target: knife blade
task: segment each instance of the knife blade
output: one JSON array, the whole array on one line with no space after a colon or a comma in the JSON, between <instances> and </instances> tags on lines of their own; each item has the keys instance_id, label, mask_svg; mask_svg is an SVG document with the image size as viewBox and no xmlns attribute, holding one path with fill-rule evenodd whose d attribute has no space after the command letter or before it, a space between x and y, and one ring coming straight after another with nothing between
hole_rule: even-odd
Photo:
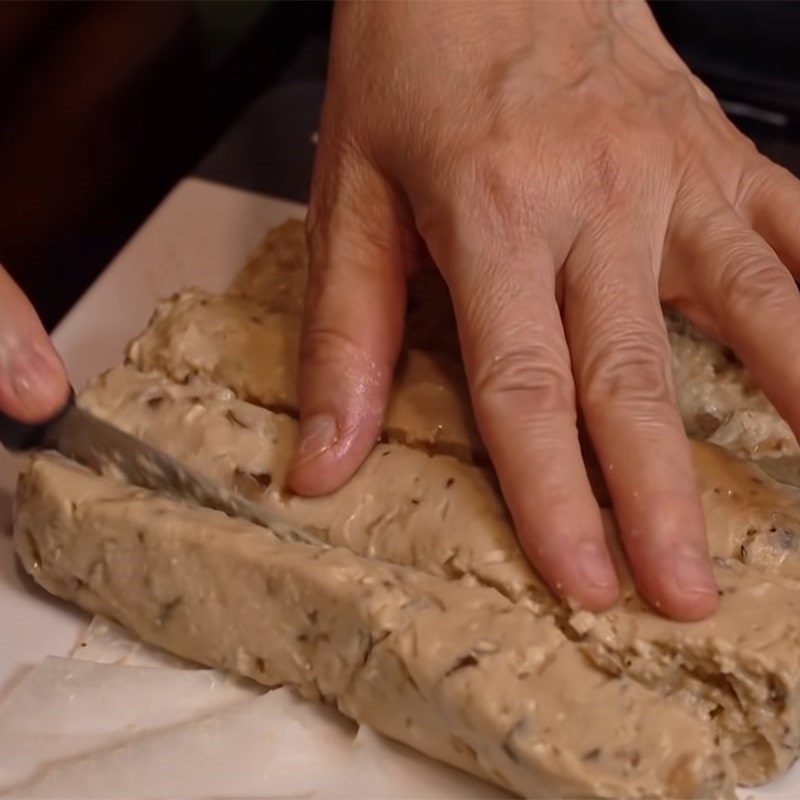
<instances>
[{"instance_id":1,"label":"knife blade","mask_svg":"<svg viewBox=\"0 0 800 800\"><path fill-rule=\"evenodd\" d=\"M34 424L24 423L0 413L0 441L7 449L19 452L24 451L53 449L95 471L120 475L137 486L158 491L164 491L193 503L223 512L230 516L242 518L268 529L283 541L308 544L325 548L331 547L317 537L299 529L186 465L168 454L88 412L77 405L73 394L63 409L50 420Z\"/></svg>"}]
</instances>

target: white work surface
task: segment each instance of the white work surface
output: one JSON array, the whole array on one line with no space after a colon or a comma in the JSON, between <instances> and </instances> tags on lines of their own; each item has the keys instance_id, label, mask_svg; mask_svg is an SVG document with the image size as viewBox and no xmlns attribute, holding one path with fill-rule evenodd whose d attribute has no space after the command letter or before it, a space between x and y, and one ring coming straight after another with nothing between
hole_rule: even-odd
<instances>
[{"instance_id":1,"label":"white work surface","mask_svg":"<svg viewBox=\"0 0 800 800\"><path fill-rule=\"evenodd\" d=\"M0 796L138 798L284 797L357 798L484 798L505 796L501 791L396 746L364 729L357 733L330 711L296 699L284 689L264 694L252 684L241 685L216 671L195 669L138 646L117 629L96 623L77 660L66 660L86 630L89 617L40 591L22 574L13 556L10 534L10 502L19 462L3 452L0 456L0 714ZM98 372L119 362L125 344L145 326L157 301L188 285L223 290L271 225L304 213L303 206L194 179L181 182L57 328L53 337L77 389ZM740 792L742 798L800 798L800 769L794 772L772 786Z\"/></svg>"}]
</instances>

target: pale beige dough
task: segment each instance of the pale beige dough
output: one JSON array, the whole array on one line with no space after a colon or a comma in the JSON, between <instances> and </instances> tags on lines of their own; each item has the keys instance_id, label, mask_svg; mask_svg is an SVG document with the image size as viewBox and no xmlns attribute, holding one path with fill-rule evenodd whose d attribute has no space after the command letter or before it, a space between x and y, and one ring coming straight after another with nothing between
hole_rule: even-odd
<instances>
[{"instance_id":1,"label":"pale beige dough","mask_svg":"<svg viewBox=\"0 0 800 800\"><path fill-rule=\"evenodd\" d=\"M298 316L269 310L255 300L237 295L215 296L199 290L187 290L159 304L147 330L130 345L127 352L128 362L143 370L159 370L180 382L193 374L208 378L235 391L239 396L269 408L295 414L297 410L297 361L299 348L300 320ZM406 352L399 363L394 394L387 410L384 428L392 438L426 446L438 452L452 453L464 459L480 457L483 452L469 406L460 399L467 393L461 367L446 355L413 349Z\"/></svg>"},{"instance_id":2,"label":"pale beige dough","mask_svg":"<svg viewBox=\"0 0 800 800\"><path fill-rule=\"evenodd\" d=\"M255 300L267 310L297 315L302 313L308 269L308 258L306 246L304 225L300 220L290 219L269 232L231 284L230 293Z\"/></svg>"},{"instance_id":3,"label":"pale beige dough","mask_svg":"<svg viewBox=\"0 0 800 800\"><path fill-rule=\"evenodd\" d=\"M694 438L710 440L746 458L778 457L800 453L795 436L750 375L730 350L699 332L687 321L673 311L666 316L673 357L673 370L679 407L688 433Z\"/></svg>"},{"instance_id":4,"label":"pale beige dough","mask_svg":"<svg viewBox=\"0 0 800 800\"><path fill-rule=\"evenodd\" d=\"M694 714L623 677L614 678L593 667L547 616L538 617L491 590L435 578L423 573L359 557L346 550L279 542L268 530L99 476L58 457L45 455L35 461L21 483L15 533L18 552L31 575L53 593L117 620L143 638L180 656L232 670L269 685L288 684L309 698L335 704L343 713L435 757L529 797L732 797L732 766L707 727Z\"/></svg>"},{"instance_id":5,"label":"pale beige dough","mask_svg":"<svg viewBox=\"0 0 800 800\"><path fill-rule=\"evenodd\" d=\"M300 220L291 219L270 231L231 285L231 293L254 300L269 310L299 315L302 313L308 270L308 256L306 247L304 225ZM460 355L456 327L448 290L438 271L430 267L417 270L410 278L408 285L406 340L407 348L421 349L446 354L457 361Z\"/></svg>"},{"instance_id":6,"label":"pale beige dough","mask_svg":"<svg viewBox=\"0 0 800 800\"><path fill-rule=\"evenodd\" d=\"M297 427L292 419L237 400L232 393L197 378L179 386L155 374L146 375L121 366L94 381L80 399L87 409L160 446L293 524L362 555L410 566L443 577L456 577L496 587L503 595L536 611L555 613L566 627L565 611L558 606L521 554L505 509L487 470L390 442L378 446L350 482L332 496L309 499L286 493L284 481ZM709 445L693 445L717 578L725 594L715 617L692 625L674 623L646 610L629 585L622 606L596 618L580 616L582 646L601 667L630 673L662 694L696 706L736 759L740 780L756 784L786 769L800 747L800 690L792 667L800 654L800 615L790 612L800 601L800 491L774 482L755 467ZM783 698L780 708L764 702L777 686ZM636 648L659 659L633 659L628 652ZM609 536L616 536L608 514Z\"/></svg>"}]
</instances>

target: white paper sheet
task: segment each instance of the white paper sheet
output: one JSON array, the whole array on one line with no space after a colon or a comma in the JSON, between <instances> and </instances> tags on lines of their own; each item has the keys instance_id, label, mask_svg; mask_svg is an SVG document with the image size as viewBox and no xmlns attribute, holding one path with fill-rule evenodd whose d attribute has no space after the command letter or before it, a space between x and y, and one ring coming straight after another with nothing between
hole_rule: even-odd
<instances>
[{"instance_id":1,"label":"white paper sheet","mask_svg":"<svg viewBox=\"0 0 800 800\"><path fill-rule=\"evenodd\" d=\"M499 790L358 727L334 711L300 699L284 688L266 693L261 687L214 670L203 669L141 644L112 623L95 618L70 659L48 658L33 670L0 707L0 796L55 798L169 798L173 799L326 797L398 800L405 798L497 798L508 796Z\"/></svg>"}]
</instances>

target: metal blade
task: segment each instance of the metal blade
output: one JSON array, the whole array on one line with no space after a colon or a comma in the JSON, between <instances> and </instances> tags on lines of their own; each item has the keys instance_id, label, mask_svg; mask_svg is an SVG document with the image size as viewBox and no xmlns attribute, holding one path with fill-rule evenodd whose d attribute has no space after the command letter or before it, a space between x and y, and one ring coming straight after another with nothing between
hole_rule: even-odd
<instances>
[{"instance_id":1,"label":"metal blade","mask_svg":"<svg viewBox=\"0 0 800 800\"><path fill-rule=\"evenodd\" d=\"M80 408L73 401L68 408L46 431L44 444L99 472L109 472L109 467L114 468L132 483L142 487L171 493L200 505L221 511L233 517L239 517L267 528L284 541L298 542L326 548L330 546L313 535L297 529L232 491L220 486L214 481L186 466L176 459Z\"/></svg>"}]
</instances>

